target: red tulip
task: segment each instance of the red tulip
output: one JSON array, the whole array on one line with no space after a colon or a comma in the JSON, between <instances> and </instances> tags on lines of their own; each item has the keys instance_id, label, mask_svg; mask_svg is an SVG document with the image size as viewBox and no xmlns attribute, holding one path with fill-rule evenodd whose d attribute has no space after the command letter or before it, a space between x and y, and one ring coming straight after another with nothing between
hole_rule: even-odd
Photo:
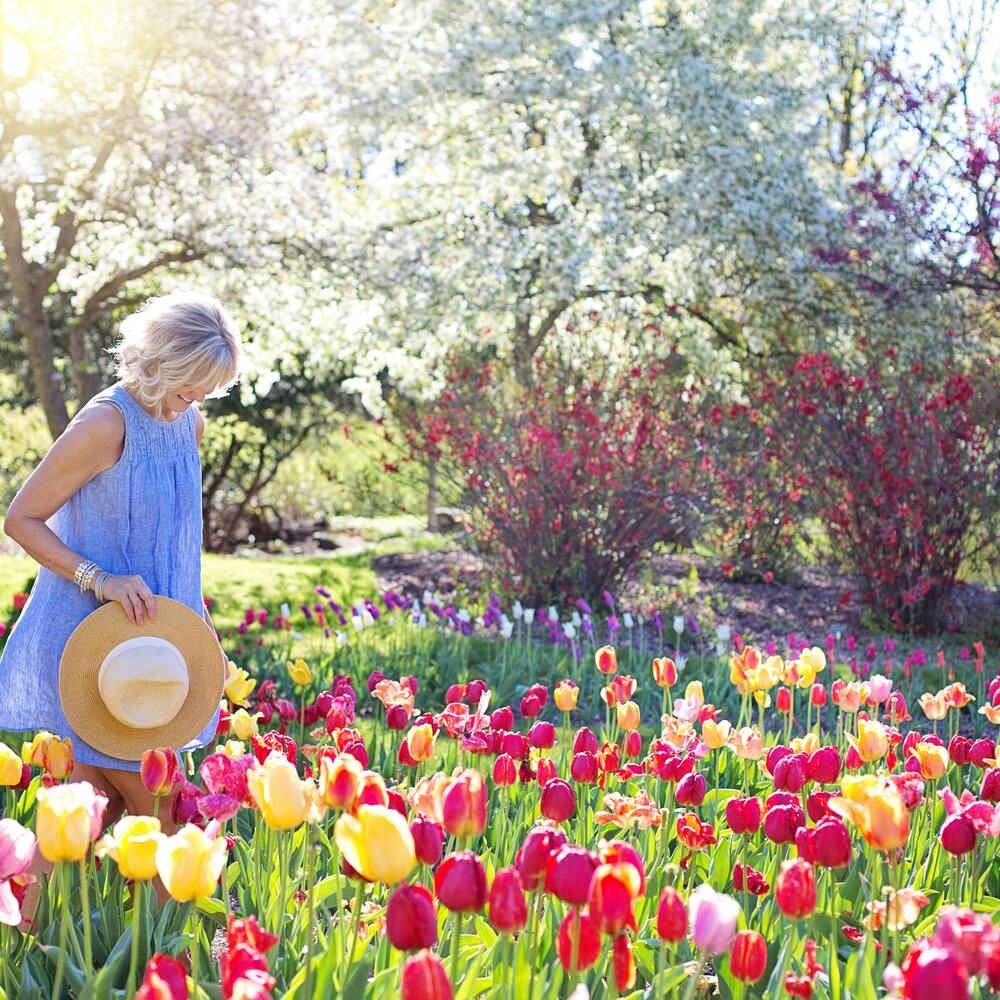
<instances>
[{"instance_id":1,"label":"red tulip","mask_svg":"<svg viewBox=\"0 0 1000 1000\"><path fill-rule=\"evenodd\" d=\"M734 978L744 983L755 983L763 977L767 964L767 948L765 939L760 933L750 930L745 930L737 933L731 946L729 960L730 971Z\"/></svg>"},{"instance_id":2,"label":"red tulip","mask_svg":"<svg viewBox=\"0 0 1000 1000\"><path fill-rule=\"evenodd\" d=\"M575 734L573 745L573 754L588 752L596 755L600 748L600 743L597 736L587 727L581 727Z\"/></svg>"},{"instance_id":3,"label":"red tulip","mask_svg":"<svg viewBox=\"0 0 1000 1000\"><path fill-rule=\"evenodd\" d=\"M554 745L556 736L555 728L552 723L545 721L537 721L530 729L528 734L529 742L533 747L541 749L546 749L550 748Z\"/></svg>"},{"instance_id":4,"label":"red tulip","mask_svg":"<svg viewBox=\"0 0 1000 1000\"><path fill-rule=\"evenodd\" d=\"M542 816L556 822L564 822L575 815L575 794L571 785L563 779L556 778L549 781L544 787L541 794L540 809Z\"/></svg>"},{"instance_id":5,"label":"red tulip","mask_svg":"<svg viewBox=\"0 0 1000 1000\"><path fill-rule=\"evenodd\" d=\"M573 905L581 905L586 902L591 881L599 862L596 854L581 847L565 845L549 856L545 880L545 890L563 901Z\"/></svg>"},{"instance_id":6,"label":"red tulip","mask_svg":"<svg viewBox=\"0 0 1000 1000\"><path fill-rule=\"evenodd\" d=\"M490 920L495 929L501 932L516 933L522 930L527 922L527 906L523 884L516 868L509 867L500 869L496 872L489 893L489 912Z\"/></svg>"},{"instance_id":7,"label":"red tulip","mask_svg":"<svg viewBox=\"0 0 1000 1000\"><path fill-rule=\"evenodd\" d=\"M1000 767L994 767L985 772L980 789L979 798L984 801L995 803L1000 803Z\"/></svg>"},{"instance_id":8,"label":"red tulip","mask_svg":"<svg viewBox=\"0 0 1000 1000\"><path fill-rule=\"evenodd\" d=\"M495 761L493 771L493 781L498 786L504 787L512 785L517 781L517 771L513 758L507 754L500 754Z\"/></svg>"},{"instance_id":9,"label":"red tulip","mask_svg":"<svg viewBox=\"0 0 1000 1000\"><path fill-rule=\"evenodd\" d=\"M434 882L435 894L442 905L454 912L473 912L481 910L487 902L487 889L485 871L481 861L473 851L463 850L448 855L443 860L435 873Z\"/></svg>"},{"instance_id":10,"label":"red tulip","mask_svg":"<svg viewBox=\"0 0 1000 1000\"><path fill-rule=\"evenodd\" d=\"M149 959L142 982L135 996L135 1000L187 1000L188 994L186 982L186 972L180 960L157 952Z\"/></svg>"},{"instance_id":11,"label":"red tulip","mask_svg":"<svg viewBox=\"0 0 1000 1000\"><path fill-rule=\"evenodd\" d=\"M831 798L835 797L838 793L829 791L817 790L812 792L807 796L806 807L809 818L815 823L819 823L823 818L832 815L828 804Z\"/></svg>"},{"instance_id":12,"label":"red tulip","mask_svg":"<svg viewBox=\"0 0 1000 1000\"><path fill-rule=\"evenodd\" d=\"M782 758L775 767L773 775L773 782L776 789L797 793L802 789L808 780L808 759L806 755L794 753Z\"/></svg>"},{"instance_id":13,"label":"red tulip","mask_svg":"<svg viewBox=\"0 0 1000 1000\"><path fill-rule=\"evenodd\" d=\"M483 695L490 690L488 684L482 679L474 679L466 685L466 698L469 703L474 706L478 705Z\"/></svg>"},{"instance_id":14,"label":"red tulip","mask_svg":"<svg viewBox=\"0 0 1000 1000\"><path fill-rule=\"evenodd\" d=\"M845 823L838 818L831 816L820 821L812 832L812 845L815 862L824 868L840 868L850 864L852 853L850 833Z\"/></svg>"},{"instance_id":15,"label":"red tulip","mask_svg":"<svg viewBox=\"0 0 1000 1000\"><path fill-rule=\"evenodd\" d=\"M676 943L684 939L687 933L687 913L685 905L677 891L671 887L667 887L662 891L657 909L656 928L658 936L663 940L670 943Z\"/></svg>"},{"instance_id":16,"label":"red tulip","mask_svg":"<svg viewBox=\"0 0 1000 1000\"><path fill-rule=\"evenodd\" d=\"M611 864L624 863L631 864L639 874L640 882L640 894L645 893L645 870L643 860L637 849L627 842L620 840L602 842L598 852L600 864Z\"/></svg>"},{"instance_id":17,"label":"red tulip","mask_svg":"<svg viewBox=\"0 0 1000 1000\"><path fill-rule=\"evenodd\" d=\"M598 928L586 910L580 911L576 967L573 967L573 948L576 910L571 909L560 926L557 938L557 949L560 961L566 971L579 972L591 967L597 960L601 947L601 937Z\"/></svg>"},{"instance_id":18,"label":"red tulip","mask_svg":"<svg viewBox=\"0 0 1000 1000\"><path fill-rule=\"evenodd\" d=\"M766 895L770 890L770 885L764 878L761 872L749 866L745 866L740 863L735 863L733 871L733 887L738 892L742 892L745 886L747 891L756 896Z\"/></svg>"},{"instance_id":19,"label":"red tulip","mask_svg":"<svg viewBox=\"0 0 1000 1000\"><path fill-rule=\"evenodd\" d=\"M401 705L392 705L386 711L386 726L391 730L401 730L407 728L409 721L409 712L405 706Z\"/></svg>"},{"instance_id":20,"label":"red tulip","mask_svg":"<svg viewBox=\"0 0 1000 1000\"><path fill-rule=\"evenodd\" d=\"M171 792L174 785L180 781L182 776L179 767L177 755L173 750L160 748L143 752L140 764L140 777L145 788L149 793L155 796L163 796Z\"/></svg>"},{"instance_id":21,"label":"red tulip","mask_svg":"<svg viewBox=\"0 0 1000 1000\"><path fill-rule=\"evenodd\" d=\"M522 698L520 704L520 713L525 718L532 718L538 716L544 706L544 703L538 694L529 690Z\"/></svg>"},{"instance_id":22,"label":"red tulip","mask_svg":"<svg viewBox=\"0 0 1000 1000\"><path fill-rule=\"evenodd\" d=\"M437 919L432 896L427 888L418 884L401 884L394 891L388 901L386 913L386 932L393 946L402 951L414 951L433 947L437 941Z\"/></svg>"},{"instance_id":23,"label":"red tulip","mask_svg":"<svg viewBox=\"0 0 1000 1000\"><path fill-rule=\"evenodd\" d=\"M842 767L840 753L837 747L828 746L819 748L809 757L807 769L809 778L820 784L833 784L839 781Z\"/></svg>"},{"instance_id":24,"label":"red tulip","mask_svg":"<svg viewBox=\"0 0 1000 1000\"><path fill-rule=\"evenodd\" d=\"M591 784L597 782L599 775L598 759L596 754L588 751L582 751L574 755L571 764L571 777L576 783Z\"/></svg>"},{"instance_id":25,"label":"red tulip","mask_svg":"<svg viewBox=\"0 0 1000 1000\"><path fill-rule=\"evenodd\" d=\"M734 834L756 833L760 827L762 819L762 807L759 799L755 797L729 799L726 804L726 817L727 823Z\"/></svg>"},{"instance_id":26,"label":"red tulip","mask_svg":"<svg viewBox=\"0 0 1000 1000\"><path fill-rule=\"evenodd\" d=\"M989 766L986 761L997 757L996 745L992 739L986 738L981 738L974 741L969 750L970 762L980 769L983 769Z\"/></svg>"},{"instance_id":27,"label":"red tulip","mask_svg":"<svg viewBox=\"0 0 1000 1000\"><path fill-rule=\"evenodd\" d=\"M474 769L466 769L452 779L445 791L442 800L442 810L443 824L446 831L459 839L479 835L485 827L487 808L487 791L482 775Z\"/></svg>"},{"instance_id":28,"label":"red tulip","mask_svg":"<svg viewBox=\"0 0 1000 1000\"><path fill-rule=\"evenodd\" d=\"M612 965L616 988L618 993L624 993L630 991L636 983L636 968L631 940L627 934L621 934L614 939L612 947Z\"/></svg>"},{"instance_id":29,"label":"red tulip","mask_svg":"<svg viewBox=\"0 0 1000 1000\"><path fill-rule=\"evenodd\" d=\"M630 730L624 735L623 746L625 756L629 758L636 758L642 756L642 738L639 730Z\"/></svg>"},{"instance_id":30,"label":"red tulip","mask_svg":"<svg viewBox=\"0 0 1000 1000\"><path fill-rule=\"evenodd\" d=\"M904 980L904 994L907 1000L968 1000L969 973L957 956L945 948L916 946L910 949L902 965Z\"/></svg>"},{"instance_id":31,"label":"red tulip","mask_svg":"<svg viewBox=\"0 0 1000 1000\"><path fill-rule=\"evenodd\" d=\"M791 710L791 694L788 688L784 687L780 687L776 693L775 704L776 709L779 713L788 714Z\"/></svg>"},{"instance_id":32,"label":"red tulip","mask_svg":"<svg viewBox=\"0 0 1000 1000\"><path fill-rule=\"evenodd\" d=\"M821 708L825 706L828 699L827 690L822 684L814 683L811 689L810 695L812 706L817 708Z\"/></svg>"},{"instance_id":33,"label":"red tulip","mask_svg":"<svg viewBox=\"0 0 1000 1000\"><path fill-rule=\"evenodd\" d=\"M796 802L776 805L766 811L763 824L764 832L768 839L777 844L790 843L794 840L795 832L799 827L805 825L805 816L800 805Z\"/></svg>"},{"instance_id":34,"label":"red tulip","mask_svg":"<svg viewBox=\"0 0 1000 1000\"><path fill-rule=\"evenodd\" d=\"M504 734L501 744L501 748L502 752L508 755L513 759L518 761L528 757L530 746L526 736L520 733L512 732Z\"/></svg>"},{"instance_id":35,"label":"red tulip","mask_svg":"<svg viewBox=\"0 0 1000 1000\"><path fill-rule=\"evenodd\" d=\"M942 847L949 853L956 856L970 852L975 848L977 836L975 829L969 819L964 815L959 814L951 817L945 822L941 830L940 839Z\"/></svg>"},{"instance_id":36,"label":"red tulip","mask_svg":"<svg viewBox=\"0 0 1000 1000\"><path fill-rule=\"evenodd\" d=\"M959 766L963 766L971 763L971 754L972 740L966 737L956 735L951 740L948 746L948 752L950 761Z\"/></svg>"},{"instance_id":37,"label":"red tulip","mask_svg":"<svg viewBox=\"0 0 1000 1000\"><path fill-rule=\"evenodd\" d=\"M403 1000L452 1000L453 994L452 987L444 967L439 959L429 951L423 951L408 958L402 968L400 975L401 996Z\"/></svg>"},{"instance_id":38,"label":"red tulip","mask_svg":"<svg viewBox=\"0 0 1000 1000\"><path fill-rule=\"evenodd\" d=\"M436 865L441 858L443 848L444 832L440 825L428 818L418 815L410 824L410 831L413 837L415 846L415 854L418 861L427 865Z\"/></svg>"},{"instance_id":39,"label":"red tulip","mask_svg":"<svg viewBox=\"0 0 1000 1000\"><path fill-rule=\"evenodd\" d=\"M775 887L775 897L778 907L784 915L792 919L799 919L810 915L815 909L817 895L814 869L810 863L801 858L783 861Z\"/></svg>"},{"instance_id":40,"label":"red tulip","mask_svg":"<svg viewBox=\"0 0 1000 1000\"><path fill-rule=\"evenodd\" d=\"M539 888L546 875L550 856L567 843L566 834L556 826L540 825L530 829L515 857L515 863L526 889L532 891Z\"/></svg>"},{"instance_id":41,"label":"red tulip","mask_svg":"<svg viewBox=\"0 0 1000 1000\"><path fill-rule=\"evenodd\" d=\"M490 725L493 730L504 731L512 730L514 723L513 709L509 706L505 706L492 711L490 718Z\"/></svg>"},{"instance_id":42,"label":"red tulip","mask_svg":"<svg viewBox=\"0 0 1000 1000\"><path fill-rule=\"evenodd\" d=\"M616 935L627 927L636 930L633 908L634 900L641 894L641 880L634 866L627 863L601 864L594 870L587 896L587 908L602 933Z\"/></svg>"},{"instance_id":43,"label":"red tulip","mask_svg":"<svg viewBox=\"0 0 1000 1000\"><path fill-rule=\"evenodd\" d=\"M692 771L681 779L676 785L675 798L678 805L696 807L701 805L707 792L707 784L704 775L699 772Z\"/></svg>"},{"instance_id":44,"label":"red tulip","mask_svg":"<svg viewBox=\"0 0 1000 1000\"><path fill-rule=\"evenodd\" d=\"M558 771L554 762L551 758L545 757L541 757L537 760L536 767L536 780L539 786L543 788L550 781L558 777Z\"/></svg>"}]
</instances>

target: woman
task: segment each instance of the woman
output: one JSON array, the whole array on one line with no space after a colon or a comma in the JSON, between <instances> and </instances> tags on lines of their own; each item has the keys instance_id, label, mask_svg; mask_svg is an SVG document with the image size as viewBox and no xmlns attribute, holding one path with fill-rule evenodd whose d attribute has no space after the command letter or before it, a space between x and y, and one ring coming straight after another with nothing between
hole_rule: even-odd
<instances>
[{"instance_id":1,"label":"woman","mask_svg":"<svg viewBox=\"0 0 1000 1000\"><path fill-rule=\"evenodd\" d=\"M0 730L30 731L45 730L73 739L75 763L71 780L86 780L109 797L104 821L112 824L125 810L134 815L152 815L155 803L140 781L138 762L117 759L96 751L71 730L59 702L58 673L63 647L78 624L99 606L97 594L118 603L133 623L156 617L155 594L171 597L203 615L211 626L201 593L201 468L198 448L205 426L196 405L237 380L241 345L233 320L216 298L190 293L176 293L155 299L123 322L120 341L113 350L119 381L84 405L19 491L7 513L3 529L42 566L35 584L0 658ZM189 747L204 745L214 738L218 713ZM172 832L169 816L161 818L166 832ZM220 671L225 671L225 658L220 649Z\"/></svg>"}]
</instances>

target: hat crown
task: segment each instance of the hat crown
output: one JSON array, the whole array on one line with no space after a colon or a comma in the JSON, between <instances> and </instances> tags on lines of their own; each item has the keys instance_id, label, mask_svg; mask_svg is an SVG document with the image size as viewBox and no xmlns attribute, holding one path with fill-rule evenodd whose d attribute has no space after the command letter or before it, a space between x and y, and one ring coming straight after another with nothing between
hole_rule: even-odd
<instances>
[{"instance_id":1,"label":"hat crown","mask_svg":"<svg viewBox=\"0 0 1000 1000\"><path fill-rule=\"evenodd\" d=\"M98 671L98 687L101 698L110 713L122 724L135 729L149 729L167 725L178 715L188 695L190 681L187 664L179 649L166 639L153 636L139 636L119 643L108 652Z\"/></svg>"}]
</instances>

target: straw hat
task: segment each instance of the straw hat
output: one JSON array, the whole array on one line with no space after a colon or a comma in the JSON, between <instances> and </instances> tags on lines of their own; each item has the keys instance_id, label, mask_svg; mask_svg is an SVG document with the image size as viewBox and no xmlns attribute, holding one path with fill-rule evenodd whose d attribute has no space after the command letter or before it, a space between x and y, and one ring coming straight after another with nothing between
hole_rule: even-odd
<instances>
[{"instance_id":1,"label":"straw hat","mask_svg":"<svg viewBox=\"0 0 1000 1000\"><path fill-rule=\"evenodd\" d=\"M102 753L124 760L139 760L145 750L163 747L179 749L196 737L212 718L222 698L225 675L223 655L215 635L204 620L187 606L166 597L156 596L156 618L137 625L130 622L119 604L110 602L88 616L70 636L60 662L59 687L62 708L72 729L87 743Z\"/></svg>"}]
</instances>

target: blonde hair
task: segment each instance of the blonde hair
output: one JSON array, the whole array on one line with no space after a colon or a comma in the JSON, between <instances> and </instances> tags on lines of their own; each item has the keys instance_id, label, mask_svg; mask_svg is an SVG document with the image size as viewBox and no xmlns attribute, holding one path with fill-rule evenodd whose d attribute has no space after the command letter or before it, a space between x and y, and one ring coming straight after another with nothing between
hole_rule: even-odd
<instances>
[{"instance_id":1,"label":"blonde hair","mask_svg":"<svg viewBox=\"0 0 1000 1000\"><path fill-rule=\"evenodd\" d=\"M223 396L238 380L242 346L235 323L221 302L209 295L191 292L175 292L148 301L140 310L127 317L121 324L119 341L110 351L116 362L116 375L122 383L134 389L140 401L151 408L158 408L166 396L184 386L214 384L216 388L209 397Z\"/></svg>"}]
</instances>

